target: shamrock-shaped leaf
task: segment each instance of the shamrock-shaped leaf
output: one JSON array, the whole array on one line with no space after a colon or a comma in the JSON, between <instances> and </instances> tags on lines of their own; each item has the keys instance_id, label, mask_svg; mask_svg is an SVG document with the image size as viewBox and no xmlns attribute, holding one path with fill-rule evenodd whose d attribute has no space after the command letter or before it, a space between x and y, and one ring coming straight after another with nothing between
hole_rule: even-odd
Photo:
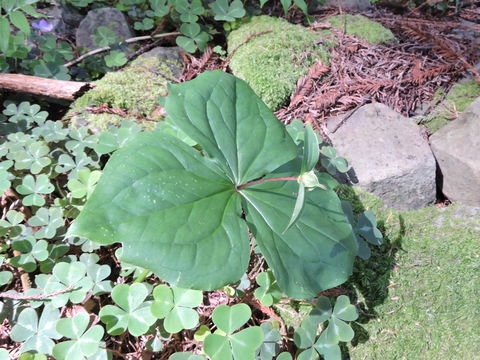
<instances>
[{"instance_id":1,"label":"shamrock-shaped leaf","mask_svg":"<svg viewBox=\"0 0 480 360\"><path fill-rule=\"evenodd\" d=\"M344 173L348 172L348 163L346 159L341 157L336 157L336 151L333 147L329 146L323 146L320 150L321 154L325 157L320 160L322 165L329 173L334 174L338 171L339 172Z\"/></svg>"},{"instance_id":2,"label":"shamrock-shaped leaf","mask_svg":"<svg viewBox=\"0 0 480 360\"><path fill-rule=\"evenodd\" d=\"M111 267L107 265L89 264L91 265L87 265L87 275L93 280L94 284L92 291L93 295L98 295L112 292L112 281L104 280L110 275L111 271Z\"/></svg>"},{"instance_id":3,"label":"shamrock-shaped leaf","mask_svg":"<svg viewBox=\"0 0 480 360\"><path fill-rule=\"evenodd\" d=\"M42 195L52 193L55 187L51 184L47 175L41 174L35 178L31 175L26 175L23 179L21 184L16 187L16 189L21 195L26 195L22 200L23 205L28 206L42 206L45 204L45 200Z\"/></svg>"},{"instance_id":4,"label":"shamrock-shaped leaf","mask_svg":"<svg viewBox=\"0 0 480 360\"><path fill-rule=\"evenodd\" d=\"M0 237L7 237L11 239L15 238L23 233L26 227L20 223L24 221L24 214L18 211L12 210L7 211L5 219L1 220L0 218Z\"/></svg>"},{"instance_id":5,"label":"shamrock-shaped leaf","mask_svg":"<svg viewBox=\"0 0 480 360\"><path fill-rule=\"evenodd\" d=\"M98 144L94 148L96 152L100 155L106 154L112 152L125 146L136 134L140 133L141 128L138 124L128 121L123 121L120 128L112 128L107 131L101 133L98 140Z\"/></svg>"},{"instance_id":6,"label":"shamrock-shaped leaf","mask_svg":"<svg viewBox=\"0 0 480 360\"><path fill-rule=\"evenodd\" d=\"M198 15L204 15L205 10L202 4L201 0L174 0L173 2L175 9L180 15L180 20L184 23L195 23L198 19Z\"/></svg>"},{"instance_id":7,"label":"shamrock-shaped leaf","mask_svg":"<svg viewBox=\"0 0 480 360\"><path fill-rule=\"evenodd\" d=\"M229 21L227 22L233 21L237 18L242 18L246 13L243 4L241 0L234 0L230 2L229 0L216 0L210 5L215 14L214 19L218 21Z\"/></svg>"},{"instance_id":8,"label":"shamrock-shaped leaf","mask_svg":"<svg viewBox=\"0 0 480 360\"><path fill-rule=\"evenodd\" d=\"M9 271L0 271L0 286L3 286L7 284L12 280L13 276L13 274Z\"/></svg>"},{"instance_id":9,"label":"shamrock-shaped leaf","mask_svg":"<svg viewBox=\"0 0 480 360\"><path fill-rule=\"evenodd\" d=\"M113 289L111 295L112 299L119 306L109 305L102 307L99 314L101 321L105 323L107 327L107 332L112 335L118 335L128 330L131 335L135 336L139 336L146 333L151 325L155 323L156 319L150 311L151 302L144 302L149 293L147 286L142 283L135 283L131 285L123 284L116 285Z\"/></svg>"},{"instance_id":10,"label":"shamrock-shaped leaf","mask_svg":"<svg viewBox=\"0 0 480 360\"><path fill-rule=\"evenodd\" d=\"M176 41L177 45L181 47L187 51L187 52L194 53L198 47L202 51L204 50L209 39L208 33L202 31L200 25L196 23L185 23L180 27L180 31L184 36L177 36Z\"/></svg>"},{"instance_id":11,"label":"shamrock-shaped leaf","mask_svg":"<svg viewBox=\"0 0 480 360\"><path fill-rule=\"evenodd\" d=\"M149 30L153 28L154 26L154 20L150 18L146 17L140 22L135 22L134 25L134 29L137 30ZM111 66L113 65L109 65L109 60L108 62L107 57L105 57L105 59L107 66ZM125 60L125 64L127 60L127 59L123 57Z\"/></svg>"},{"instance_id":12,"label":"shamrock-shaped leaf","mask_svg":"<svg viewBox=\"0 0 480 360\"><path fill-rule=\"evenodd\" d=\"M65 143L65 147L68 151L74 155L84 152L85 148L89 148L93 149L95 145L98 141L98 135L89 135L88 129L85 126L80 128L76 128L70 129L68 136L72 139Z\"/></svg>"},{"instance_id":13,"label":"shamrock-shaped leaf","mask_svg":"<svg viewBox=\"0 0 480 360\"><path fill-rule=\"evenodd\" d=\"M201 291L184 289L175 287L171 288L165 285L159 285L154 289L153 294L155 300L152 304L151 311L157 318L164 319L164 328L170 333L176 333L184 329L191 329L198 325L199 314L191 308L199 306L202 302L203 296Z\"/></svg>"},{"instance_id":14,"label":"shamrock-shaped leaf","mask_svg":"<svg viewBox=\"0 0 480 360\"><path fill-rule=\"evenodd\" d=\"M153 15L156 17L163 17L168 14L170 10L168 4L168 0L150 0L150 6L154 13Z\"/></svg>"},{"instance_id":15,"label":"shamrock-shaped leaf","mask_svg":"<svg viewBox=\"0 0 480 360\"><path fill-rule=\"evenodd\" d=\"M68 69L62 64L55 62L42 62L34 67L35 76L55 79L58 80L63 80L67 81L71 79L70 75L68 73Z\"/></svg>"},{"instance_id":16,"label":"shamrock-shaped leaf","mask_svg":"<svg viewBox=\"0 0 480 360\"><path fill-rule=\"evenodd\" d=\"M93 282L90 278L86 276L86 265L78 261L75 261L70 263L62 262L55 265L52 271L53 272L53 276L49 278L47 282L43 287L45 293L52 293L70 287L74 288L71 291L51 297L50 299L53 306L58 307L64 306L69 301L75 304L83 301L88 293L93 287Z\"/></svg>"},{"instance_id":17,"label":"shamrock-shaped leaf","mask_svg":"<svg viewBox=\"0 0 480 360\"><path fill-rule=\"evenodd\" d=\"M102 47L106 47L118 41L115 32L111 29L109 27L103 26L99 26L101 27L96 28L94 32L94 41L97 46Z\"/></svg>"},{"instance_id":18,"label":"shamrock-shaped leaf","mask_svg":"<svg viewBox=\"0 0 480 360\"><path fill-rule=\"evenodd\" d=\"M26 236L25 238L16 240L12 243L12 248L22 253L21 255L14 256L9 261L11 265L18 267L22 267L25 271L30 272L34 271L36 268L36 261L43 261L47 259L48 255L48 249L47 251L48 244L45 240L41 240L37 241L33 236Z\"/></svg>"},{"instance_id":19,"label":"shamrock-shaped leaf","mask_svg":"<svg viewBox=\"0 0 480 360\"><path fill-rule=\"evenodd\" d=\"M40 319L38 319L37 310L30 308L26 308L21 312L15 325L12 329L9 337L14 341L23 343L21 347L21 352L26 352L30 350L34 350L43 354L51 354L54 346L54 343L52 339L58 339L62 336L56 331L55 326L60 316L59 310L47 305L43 309Z\"/></svg>"},{"instance_id":20,"label":"shamrock-shaped leaf","mask_svg":"<svg viewBox=\"0 0 480 360\"><path fill-rule=\"evenodd\" d=\"M280 349L280 343L282 338L278 328L274 326L272 322L265 322L260 325L264 335L263 343L258 351L257 356L257 360L272 360L278 353Z\"/></svg>"},{"instance_id":21,"label":"shamrock-shaped leaf","mask_svg":"<svg viewBox=\"0 0 480 360\"><path fill-rule=\"evenodd\" d=\"M68 176L70 180L71 179L76 177L78 172L88 167L94 166L94 167L98 164L92 158L88 156L83 152L78 152L73 158L67 154L63 154L59 157L57 166L55 167L55 171L59 173L64 173L69 172Z\"/></svg>"},{"instance_id":22,"label":"shamrock-shaped leaf","mask_svg":"<svg viewBox=\"0 0 480 360\"><path fill-rule=\"evenodd\" d=\"M111 51L110 54L104 57L106 65L109 67L122 66L126 64L128 60L127 59L124 53L119 51ZM146 25L144 25L144 30L152 29L153 25L153 20L146 18L145 17L144 22L150 20L151 22L150 27Z\"/></svg>"},{"instance_id":23,"label":"shamrock-shaped leaf","mask_svg":"<svg viewBox=\"0 0 480 360\"><path fill-rule=\"evenodd\" d=\"M328 337L327 332L323 332L315 344L314 343L313 349L315 349L318 354L322 355L325 360L341 360L341 351L340 346L336 343L328 343Z\"/></svg>"},{"instance_id":24,"label":"shamrock-shaped leaf","mask_svg":"<svg viewBox=\"0 0 480 360\"><path fill-rule=\"evenodd\" d=\"M267 270L266 272L262 272L257 275L256 281L259 286L254 293L255 297L263 303L267 307L271 306L276 303L280 300L282 296L282 292L276 281L276 280L271 270Z\"/></svg>"},{"instance_id":25,"label":"shamrock-shaped leaf","mask_svg":"<svg viewBox=\"0 0 480 360\"><path fill-rule=\"evenodd\" d=\"M77 172L77 178L70 179L67 184L68 189L71 191L74 198L78 198L89 197L93 191L101 175L101 171L97 170L91 171L88 169L82 169Z\"/></svg>"},{"instance_id":26,"label":"shamrock-shaped leaf","mask_svg":"<svg viewBox=\"0 0 480 360\"><path fill-rule=\"evenodd\" d=\"M60 122L53 121L47 120L43 125L36 127L32 130L32 134L36 136L41 137L48 143L53 142L58 142L64 140L67 136L69 132L68 128L64 128L64 125Z\"/></svg>"},{"instance_id":27,"label":"shamrock-shaped leaf","mask_svg":"<svg viewBox=\"0 0 480 360\"><path fill-rule=\"evenodd\" d=\"M377 225L377 221L375 215L371 210L366 210L359 219L357 225L354 230L357 234L361 236L370 243L374 245L381 245L383 242L383 238L382 233L378 230Z\"/></svg>"},{"instance_id":28,"label":"shamrock-shaped leaf","mask_svg":"<svg viewBox=\"0 0 480 360\"><path fill-rule=\"evenodd\" d=\"M168 360L206 360L205 356L193 354L192 352L178 352L171 355Z\"/></svg>"},{"instance_id":29,"label":"shamrock-shaped leaf","mask_svg":"<svg viewBox=\"0 0 480 360\"><path fill-rule=\"evenodd\" d=\"M98 352L101 340L103 336L104 332L103 328L99 325L95 325L87 330L90 319L89 315L84 312L80 312L72 318L67 318L58 320L56 327L57 332L71 340L58 343L53 347L53 356L58 360L71 360L84 359Z\"/></svg>"},{"instance_id":30,"label":"shamrock-shaped leaf","mask_svg":"<svg viewBox=\"0 0 480 360\"><path fill-rule=\"evenodd\" d=\"M51 239L56 235L57 229L64 225L63 213L61 208L57 207L46 208L42 208L38 209L34 216L29 219L28 224L35 227L42 227L35 232L35 237L38 238Z\"/></svg>"},{"instance_id":31,"label":"shamrock-shaped leaf","mask_svg":"<svg viewBox=\"0 0 480 360\"><path fill-rule=\"evenodd\" d=\"M245 304L238 304L231 307L224 305L217 306L212 314L212 320L219 330L226 334L226 336L222 335L218 332L207 336L204 343L204 352L213 360L254 360L258 348L262 345L264 337L262 329L257 326L247 328L234 334L232 333L243 326L251 317L251 309Z\"/></svg>"},{"instance_id":32,"label":"shamrock-shaped leaf","mask_svg":"<svg viewBox=\"0 0 480 360\"><path fill-rule=\"evenodd\" d=\"M49 152L49 147L41 142L34 142L27 147L24 151L19 151L15 153L13 159L15 162L15 169L20 170L29 169L32 174L37 174L41 172L43 168L47 166L51 163L51 159L46 156Z\"/></svg>"}]
</instances>

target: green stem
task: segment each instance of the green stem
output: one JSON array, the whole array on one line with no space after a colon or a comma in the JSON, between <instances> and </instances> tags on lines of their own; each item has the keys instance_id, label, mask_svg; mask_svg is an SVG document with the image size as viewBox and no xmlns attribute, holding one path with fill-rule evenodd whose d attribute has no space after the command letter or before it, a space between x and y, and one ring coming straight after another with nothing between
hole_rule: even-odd
<instances>
[{"instance_id":1,"label":"green stem","mask_svg":"<svg viewBox=\"0 0 480 360\"><path fill-rule=\"evenodd\" d=\"M237 185L236 189L239 190L246 187L257 184L262 183L277 181L296 181L298 180L298 176L294 176L296 177L286 177L272 178L255 180L238 186Z\"/></svg>"},{"instance_id":2,"label":"green stem","mask_svg":"<svg viewBox=\"0 0 480 360\"><path fill-rule=\"evenodd\" d=\"M140 283L144 281L147 276L150 272L150 270L146 269L132 282L136 283Z\"/></svg>"}]
</instances>

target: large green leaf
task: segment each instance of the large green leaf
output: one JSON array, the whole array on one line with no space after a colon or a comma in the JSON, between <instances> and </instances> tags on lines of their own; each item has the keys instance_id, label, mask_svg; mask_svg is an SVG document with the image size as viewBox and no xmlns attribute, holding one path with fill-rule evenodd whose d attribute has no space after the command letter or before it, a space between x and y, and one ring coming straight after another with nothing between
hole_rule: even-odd
<instances>
[{"instance_id":1,"label":"large green leaf","mask_svg":"<svg viewBox=\"0 0 480 360\"><path fill-rule=\"evenodd\" d=\"M249 87L245 82L218 70L204 73L192 82L169 86L169 95L165 103L165 109L176 125L204 148L209 155L214 158L234 182L238 185L265 175L291 160L297 155L297 149L293 141L286 131L284 126L279 122L268 108Z\"/></svg>"},{"instance_id":2,"label":"large green leaf","mask_svg":"<svg viewBox=\"0 0 480 360\"><path fill-rule=\"evenodd\" d=\"M128 145L114 154L104 169L104 173L90 199L70 230L71 234L79 235L104 244L123 242L124 248L122 260L151 270L168 282L187 288L214 289L239 279L246 270L249 256L249 244L246 225L241 218L241 200L232 183L206 158L197 151L172 136L158 132L141 133Z\"/></svg>"},{"instance_id":3,"label":"large green leaf","mask_svg":"<svg viewBox=\"0 0 480 360\"><path fill-rule=\"evenodd\" d=\"M247 219L259 246L269 265L274 271L277 281L284 292L291 297L296 298L313 297L320 291L333 287L346 281L351 273L353 260L357 253L357 244L352 232L351 226L343 213L340 201L334 191L317 189L306 193L306 202L301 215L295 223L284 233L285 226L288 222L295 203L295 197L297 186L296 182L288 181L284 182L271 182L255 185L240 191L246 200Z\"/></svg>"},{"instance_id":4,"label":"large green leaf","mask_svg":"<svg viewBox=\"0 0 480 360\"><path fill-rule=\"evenodd\" d=\"M284 127L245 82L220 71L204 73L190 82L171 86L164 106L172 122L201 147L202 151L188 146L176 138L161 132L143 133L132 139L130 143L115 153L109 161L97 186L68 234L84 237L96 242L106 244L121 242L124 247L122 260L151 270L164 280L180 287L210 290L239 280L248 267L249 243L246 221L242 218L244 211L252 231L278 282L288 296L301 298L314 296L320 291L344 282L350 274L357 247L350 224L343 212L336 194L332 191L314 190L305 195L305 208L294 225L283 234L295 205L297 182L273 182L251 186L248 182L264 177L297 157L298 149ZM300 173L290 173L284 176L298 176Z\"/></svg>"}]
</instances>

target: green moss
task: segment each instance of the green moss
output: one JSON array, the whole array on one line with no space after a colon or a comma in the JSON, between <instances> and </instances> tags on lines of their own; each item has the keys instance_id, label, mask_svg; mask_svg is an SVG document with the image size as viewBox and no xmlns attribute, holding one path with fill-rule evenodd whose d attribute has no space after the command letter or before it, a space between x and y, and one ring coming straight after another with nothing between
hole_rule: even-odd
<instances>
[{"instance_id":1,"label":"green moss","mask_svg":"<svg viewBox=\"0 0 480 360\"><path fill-rule=\"evenodd\" d=\"M118 125L122 117L112 114L93 114L87 111L86 108L106 104L111 108L119 108L141 117L150 117L154 120L162 119L153 114L158 105L157 99L159 95L166 95L168 79L172 77L171 62L160 58L139 58L130 65L121 71L107 73L103 78L95 82L95 87L86 93L74 102L66 116L74 126L80 126L87 125L96 131L105 129L111 125ZM140 123L145 129L153 128L152 121L139 121L137 117L131 115L130 119Z\"/></svg>"},{"instance_id":2,"label":"green moss","mask_svg":"<svg viewBox=\"0 0 480 360\"><path fill-rule=\"evenodd\" d=\"M252 88L272 110L277 110L284 105L295 88L297 80L308 72L309 68L319 59L328 64L328 53L324 46L315 44L320 36L298 25L293 25L282 19L265 16L260 16L252 18L228 36L228 52L232 53L237 48L230 62L230 67L236 76L246 81ZM251 38L248 42L240 46L250 35L262 32L263 30L272 32Z\"/></svg>"},{"instance_id":3,"label":"green moss","mask_svg":"<svg viewBox=\"0 0 480 360\"><path fill-rule=\"evenodd\" d=\"M347 14L343 15L338 15L330 17L326 20L331 26L344 32L347 34L355 36L372 44L378 44L395 41L396 39L391 31L380 24L367 18L367 17L360 15L352 15Z\"/></svg>"},{"instance_id":4,"label":"green moss","mask_svg":"<svg viewBox=\"0 0 480 360\"><path fill-rule=\"evenodd\" d=\"M480 96L480 85L475 81L468 82L455 84L450 90L443 101L433 110L431 114L423 119L422 123L429 129L430 133L434 133L453 119L456 119L455 114L464 110L478 97ZM443 88L434 94L434 102L442 94Z\"/></svg>"},{"instance_id":5,"label":"green moss","mask_svg":"<svg viewBox=\"0 0 480 360\"><path fill-rule=\"evenodd\" d=\"M354 359L474 359L480 351L478 319L480 315L478 304L478 274L480 246L478 239L480 235L480 212L478 208L455 207L441 208L433 206L421 210L408 212L377 212L388 241L386 245L377 249L370 260L357 267L354 284L359 301L365 301L367 305L359 322L355 327L357 337L349 348L349 355Z\"/></svg>"}]
</instances>

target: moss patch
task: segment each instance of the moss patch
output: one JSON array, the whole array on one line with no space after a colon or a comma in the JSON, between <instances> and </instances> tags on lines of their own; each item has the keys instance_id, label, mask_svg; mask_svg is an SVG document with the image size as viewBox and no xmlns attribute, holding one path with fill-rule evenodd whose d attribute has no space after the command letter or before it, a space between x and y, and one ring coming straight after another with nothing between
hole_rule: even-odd
<instances>
[{"instance_id":1,"label":"moss patch","mask_svg":"<svg viewBox=\"0 0 480 360\"><path fill-rule=\"evenodd\" d=\"M445 99L427 116L419 122L425 125L429 129L430 133L434 133L444 126L450 121L456 118L456 114L465 110L476 98L480 96L480 84L474 81L463 83L458 83L453 86L445 97ZM440 89L436 92L436 97L440 96L444 90Z\"/></svg>"},{"instance_id":2,"label":"moss patch","mask_svg":"<svg viewBox=\"0 0 480 360\"><path fill-rule=\"evenodd\" d=\"M380 24L361 15L352 15L346 14L344 15L338 15L330 17L326 20L333 27L346 33L346 34L355 36L372 44L379 44L388 42L397 41L394 35L391 31Z\"/></svg>"},{"instance_id":3,"label":"moss patch","mask_svg":"<svg viewBox=\"0 0 480 360\"><path fill-rule=\"evenodd\" d=\"M171 61L159 58L146 58L140 57L123 70L107 73L103 78L95 82L95 87L74 102L66 116L74 126L87 126L96 131L104 130L111 125L119 125L124 117L118 115L106 113L96 114L90 112L85 108L107 104L111 108L116 108L127 110L131 115L126 119L137 122L146 129L155 128L155 122L162 119L162 116L155 116L155 110L158 105L157 99L159 95L166 95L168 79L172 77L171 66L176 66ZM148 118L154 121L141 121L142 117Z\"/></svg>"},{"instance_id":4,"label":"moss patch","mask_svg":"<svg viewBox=\"0 0 480 360\"><path fill-rule=\"evenodd\" d=\"M286 104L289 97L295 88L297 80L308 72L309 68L319 59L328 64L328 53L324 46L315 44L320 36L298 25L293 25L282 19L265 16L259 16L252 18L228 36L228 52L231 53L237 49L230 62L230 66L235 76L245 80L267 105L272 110L278 110L281 106ZM252 38L245 44L239 47L241 43L251 35L263 31L272 31L272 32Z\"/></svg>"}]
</instances>

